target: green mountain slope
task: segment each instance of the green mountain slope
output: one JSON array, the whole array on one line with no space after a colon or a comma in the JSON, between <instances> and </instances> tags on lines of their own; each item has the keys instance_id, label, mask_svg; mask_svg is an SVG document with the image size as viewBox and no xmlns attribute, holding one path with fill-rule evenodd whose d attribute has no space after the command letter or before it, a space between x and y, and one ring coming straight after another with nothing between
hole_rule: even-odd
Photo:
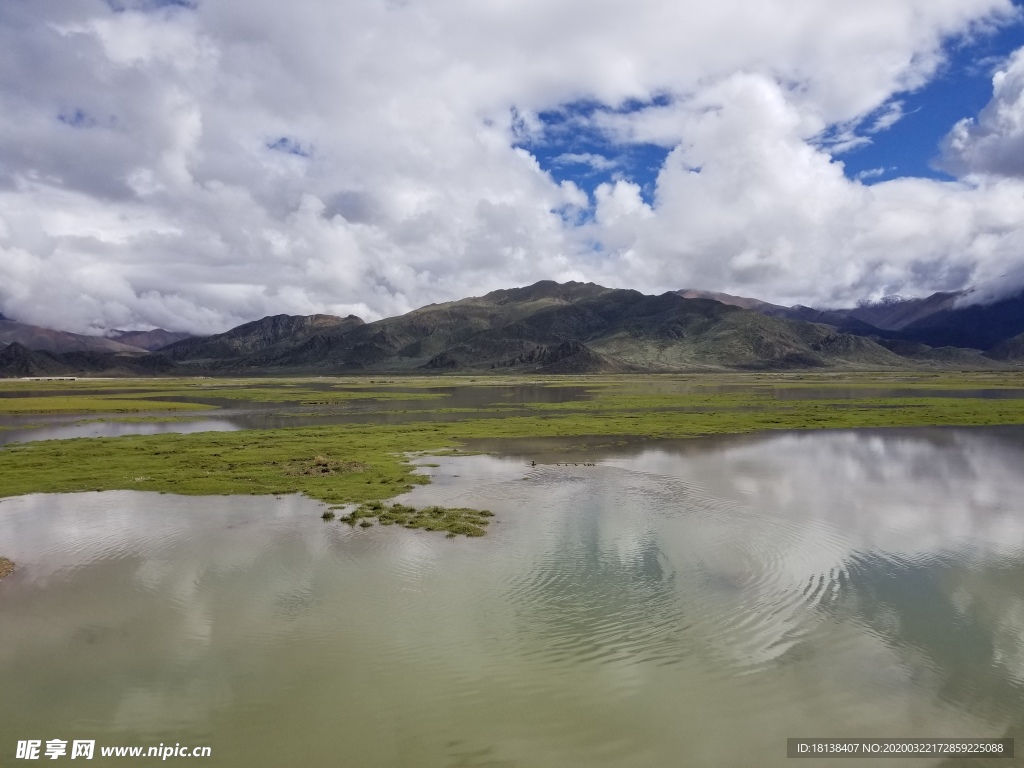
<instances>
[{"instance_id":1,"label":"green mountain slope","mask_svg":"<svg viewBox=\"0 0 1024 768\"><path fill-rule=\"evenodd\" d=\"M658 296L579 283L559 284L546 281L535 285L423 308L404 315L349 329L316 334L274 356L250 357L238 363L348 371L373 370L534 370L542 372L573 371L652 371L718 369L774 369L798 367L880 367L905 365L907 361L869 339L843 334L827 326L772 317L707 299L688 299L671 292Z\"/></svg>"}]
</instances>

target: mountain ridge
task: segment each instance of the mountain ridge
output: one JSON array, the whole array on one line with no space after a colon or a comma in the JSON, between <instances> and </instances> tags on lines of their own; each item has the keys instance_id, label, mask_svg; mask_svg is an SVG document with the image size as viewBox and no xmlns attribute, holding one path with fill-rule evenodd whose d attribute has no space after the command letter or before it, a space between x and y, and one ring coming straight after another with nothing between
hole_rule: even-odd
<instances>
[{"instance_id":1,"label":"mountain ridge","mask_svg":"<svg viewBox=\"0 0 1024 768\"><path fill-rule=\"evenodd\" d=\"M168 375L274 373L336 374L468 371L563 373L609 372L756 371L826 368L853 370L924 368L1007 368L1024 363L1024 341L1003 341L989 355L976 348L924 344L905 330L945 310L944 300L932 302L932 310L906 322L901 330L883 330L842 310L790 307L692 289L649 295L630 289L612 289L592 283L541 281L534 284L422 307L401 315L367 323L357 317L274 315L240 325L222 334L178 340L151 354L135 348L131 354L155 359L130 361L128 354L95 353L90 357L15 348L5 350L0 375L24 375L26 369L46 372L157 371ZM883 309L901 308L905 301L886 302ZM729 299L727 303L703 295ZM915 312L905 312L900 323Z\"/></svg>"},{"instance_id":2,"label":"mountain ridge","mask_svg":"<svg viewBox=\"0 0 1024 768\"><path fill-rule=\"evenodd\" d=\"M708 298L686 298L677 291L651 296L629 289L612 289L591 283L541 281L529 286L493 291L485 295L421 307L403 315L367 323L320 322L322 326L255 349L210 347L223 341L224 334L202 343L191 340L172 345L161 352L188 366L209 366L221 372L251 369L328 371L346 373L383 371L530 370L539 372L580 371L768 370L807 367L895 367L942 361L919 355L914 362L863 334L852 334L828 324L775 315L778 306L762 302L772 313L754 311ZM971 359L978 366L998 366L994 360ZM246 335L251 323L227 333Z\"/></svg>"}]
</instances>

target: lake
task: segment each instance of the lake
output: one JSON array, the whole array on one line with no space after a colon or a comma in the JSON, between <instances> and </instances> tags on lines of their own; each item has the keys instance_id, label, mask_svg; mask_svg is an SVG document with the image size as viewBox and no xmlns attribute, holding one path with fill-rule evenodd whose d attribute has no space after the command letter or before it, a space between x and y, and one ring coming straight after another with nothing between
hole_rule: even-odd
<instances>
[{"instance_id":1,"label":"lake","mask_svg":"<svg viewBox=\"0 0 1024 768\"><path fill-rule=\"evenodd\" d=\"M676 441L506 441L471 444L493 454L425 458L433 482L399 498L409 504L485 507L497 513L486 537L472 540L378 526L365 530L319 519L324 506L301 497L187 497L129 492L26 496L0 501L0 551L20 567L0 584L0 753L8 763L19 739L95 739L99 746L210 745L209 766L784 766L787 737L1019 737L1024 729L1024 428L930 429L757 434ZM953 765L921 758L914 765Z\"/></svg>"}]
</instances>

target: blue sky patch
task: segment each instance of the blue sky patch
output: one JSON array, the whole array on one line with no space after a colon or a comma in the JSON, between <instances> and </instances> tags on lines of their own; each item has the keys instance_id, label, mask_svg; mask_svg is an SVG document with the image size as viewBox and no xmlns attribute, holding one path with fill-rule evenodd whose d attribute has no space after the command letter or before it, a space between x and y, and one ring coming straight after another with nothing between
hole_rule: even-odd
<instances>
[{"instance_id":1,"label":"blue sky patch","mask_svg":"<svg viewBox=\"0 0 1024 768\"><path fill-rule=\"evenodd\" d=\"M580 101L567 104L557 109L537 114L542 129L538 132L523 131L521 140L515 145L532 153L542 168L558 182L569 180L591 195L598 185L623 179L640 185L642 198L650 204L653 200L655 179L670 149L658 145L645 143L616 144L594 124L597 112L626 114L654 106L668 105L667 96L647 102L630 101L615 109L594 101Z\"/></svg>"},{"instance_id":2,"label":"blue sky patch","mask_svg":"<svg viewBox=\"0 0 1024 768\"><path fill-rule=\"evenodd\" d=\"M311 153L310 149L304 146L295 139L283 136L265 144L268 150L277 151L302 157L309 157Z\"/></svg>"},{"instance_id":3,"label":"blue sky patch","mask_svg":"<svg viewBox=\"0 0 1024 768\"><path fill-rule=\"evenodd\" d=\"M181 8L193 10L198 7L198 0L105 0L106 4L116 13L121 13L128 10L147 11L158 10L164 8Z\"/></svg>"},{"instance_id":4,"label":"blue sky patch","mask_svg":"<svg viewBox=\"0 0 1024 768\"><path fill-rule=\"evenodd\" d=\"M72 111L63 112L58 115L58 120L63 123L72 127L79 128L88 128L95 125L96 121L81 108L78 108Z\"/></svg>"},{"instance_id":5,"label":"blue sky patch","mask_svg":"<svg viewBox=\"0 0 1024 768\"><path fill-rule=\"evenodd\" d=\"M897 95L891 104L900 103L902 117L889 127L870 133L869 129L884 109L869 117L857 133L870 141L835 155L844 163L846 176L870 183L907 176L946 180L953 178L936 166L942 140L960 119L976 116L992 97L992 76L994 71L1014 51L1024 45L1024 23L1019 22L963 43L954 42L950 48L948 61L935 78L917 92Z\"/></svg>"}]
</instances>

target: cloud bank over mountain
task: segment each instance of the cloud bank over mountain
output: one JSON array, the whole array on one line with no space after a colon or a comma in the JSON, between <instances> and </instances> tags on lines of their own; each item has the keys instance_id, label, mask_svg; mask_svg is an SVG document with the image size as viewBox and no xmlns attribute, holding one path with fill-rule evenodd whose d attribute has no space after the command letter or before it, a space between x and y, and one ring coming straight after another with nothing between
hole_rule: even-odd
<instances>
[{"instance_id":1,"label":"cloud bank over mountain","mask_svg":"<svg viewBox=\"0 0 1024 768\"><path fill-rule=\"evenodd\" d=\"M209 334L270 313L359 315L368 319L541 278L585 280L655 292L693 285L785 303L846 303L892 293L917 294L997 281L1020 266L1024 253L1023 52L997 67L991 104L954 126L936 156L954 180L902 178L867 185L844 174L842 153L902 119L901 94L923 87L940 73L951 46L1021 20L1010 0L788 0L727 0L711 5L656 1L637 6L603 0L383 0L348 5L319 0L293 5L259 1L12 0L0 6L0 310L20 320L74 331L153 326ZM546 141L544 113L584 102L600 106L572 118L622 147L648 143L667 152L650 195L628 173L590 189L581 179L559 181L525 148ZM563 166L607 167L599 156L565 152Z\"/></svg>"}]
</instances>

